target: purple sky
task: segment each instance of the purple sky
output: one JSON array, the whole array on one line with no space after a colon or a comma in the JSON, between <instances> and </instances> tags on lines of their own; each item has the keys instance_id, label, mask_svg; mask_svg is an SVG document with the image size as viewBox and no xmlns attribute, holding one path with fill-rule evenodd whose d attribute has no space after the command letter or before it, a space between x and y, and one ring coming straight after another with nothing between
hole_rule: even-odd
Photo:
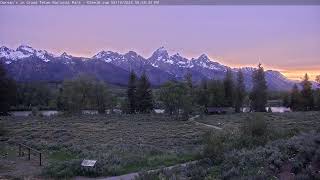
<instances>
[{"instance_id":1,"label":"purple sky","mask_svg":"<svg viewBox=\"0 0 320 180\"><path fill-rule=\"evenodd\" d=\"M91 57L101 50L112 50L124 53L130 50L134 50L146 57L150 56L153 51L161 46L165 46L171 54L177 52L187 57L197 57L203 53L220 62L234 67L251 65L257 65L259 56L262 64L266 67L280 70L290 78L301 77L305 71L312 75L320 73L320 6L111 6L12 6L0 6L0 46L4 45L11 48L16 48L21 44L27 44L38 49L44 49L59 54L65 51L71 55Z\"/></svg>"}]
</instances>

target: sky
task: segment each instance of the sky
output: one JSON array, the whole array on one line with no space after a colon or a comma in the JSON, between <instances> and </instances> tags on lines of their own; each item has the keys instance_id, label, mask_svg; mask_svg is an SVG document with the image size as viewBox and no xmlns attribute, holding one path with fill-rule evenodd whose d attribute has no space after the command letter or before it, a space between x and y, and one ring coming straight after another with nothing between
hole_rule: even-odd
<instances>
[{"instance_id":1,"label":"sky","mask_svg":"<svg viewBox=\"0 0 320 180\"><path fill-rule=\"evenodd\" d=\"M266 69L278 70L291 79L299 79L307 72L313 78L320 73L320 6L200 6L190 5L188 6L0 6L0 46L6 46L14 49L23 44L29 45L37 49L43 49L56 54L60 54L64 52L76 56L90 57L102 50L110 50L122 53L133 50L147 58L159 47L164 46L171 54L178 53L188 58L197 57L204 53L208 55L213 60L232 67L256 66L260 61Z\"/></svg>"}]
</instances>

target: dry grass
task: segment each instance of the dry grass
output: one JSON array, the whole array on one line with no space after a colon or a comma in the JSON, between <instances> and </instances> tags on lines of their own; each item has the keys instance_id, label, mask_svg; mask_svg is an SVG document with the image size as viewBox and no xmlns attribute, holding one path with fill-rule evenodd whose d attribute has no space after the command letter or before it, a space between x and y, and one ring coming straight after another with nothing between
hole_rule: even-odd
<instances>
[{"instance_id":1,"label":"dry grass","mask_svg":"<svg viewBox=\"0 0 320 180\"><path fill-rule=\"evenodd\" d=\"M98 159L97 168L89 175L98 176L118 175L126 173L159 168L197 159L199 154L203 151L203 145L202 136L209 129L202 125L195 125L194 122L186 121L176 121L169 117L164 115L104 115L106 116L38 117L1 117L3 125L7 132L3 138L8 144L23 143L35 148L44 152L45 166L49 175L61 178L62 177L81 175L88 175L87 172L82 172L79 166L81 159ZM263 113L264 118L270 126L296 131L320 130L320 112L294 112L292 113ZM245 113L241 114L219 115L206 116L196 120L200 122L217 126L231 131L237 131L244 121L250 118L255 117L256 113Z\"/></svg>"},{"instance_id":2,"label":"dry grass","mask_svg":"<svg viewBox=\"0 0 320 180\"><path fill-rule=\"evenodd\" d=\"M179 121L174 121L169 117L157 115L106 115L108 116L54 117L6 117L2 118L8 132L5 136L10 144L17 143L23 143L45 152L45 165L50 165L57 161L69 161L73 159L96 159L102 163L101 166L107 166L113 169L102 170L94 175L111 175L161 167L195 159L202 149L201 140L204 130L202 126L194 126L193 122Z\"/></svg>"},{"instance_id":3,"label":"dry grass","mask_svg":"<svg viewBox=\"0 0 320 180\"><path fill-rule=\"evenodd\" d=\"M234 131L238 129L242 125L244 121L250 119L258 114L262 115L269 125L277 128L289 130L294 130L302 132L307 132L311 130L320 130L320 111L315 111L313 112L300 112L278 113L244 113L238 114L218 115L214 115L206 116L197 120L199 122L200 122L220 127L227 130Z\"/></svg>"},{"instance_id":4,"label":"dry grass","mask_svg":"<svg viewBox=\"0 0 320 180\"><path fill-rule=\"evenodd\" d=\"M43 149L51 149L53 145L61 147L67 147L71 145L75 145L85 149L100 149L106 152L118 147L127 146L131 146L138 149L149 148L163 152L192 151L196 148L198 148L199 140L203 131L202 127L196 127L190 122L174 121L165 116L135 115L130 115L115 116L92 116L70 117L25 117L21 118L15 117L10 117L2 118L8 132L6 136L9 137L9 142L20 142ZM102 146L104 148L98 148Z\"/></svg>"}]
</instances>

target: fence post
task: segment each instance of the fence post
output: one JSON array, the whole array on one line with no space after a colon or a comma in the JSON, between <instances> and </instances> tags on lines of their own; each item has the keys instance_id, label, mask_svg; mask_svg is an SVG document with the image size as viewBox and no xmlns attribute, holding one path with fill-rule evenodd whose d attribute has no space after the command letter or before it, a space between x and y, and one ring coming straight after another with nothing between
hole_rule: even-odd
<instances>
[{"instance_id":1,"label":"fence post","mask_svg":"<svg viewBox=\"0 0 320 180\"><path fill-rule=\"evenodd\" d=\"M21 157L21 144L19 144L19 157Z\"/></svg>"},{"instance_id":2,"label":"fence post","mask_svg":"<svg viewBox=\"0 0 320 180\"><path fill-rule=\"evenodd\" d=\"M42 166L42 155L43 154L39 153L39 165Z\"/></svg>"},{"instance_id":3,"label":"fence post","mask_svg":"<svg viewBox=\"0 0 320 180\"><path fill-rule=\"evenodd\" d=\"M30 148L28 148L28 160L30 160Z\"/></svg>"}]
</instances>

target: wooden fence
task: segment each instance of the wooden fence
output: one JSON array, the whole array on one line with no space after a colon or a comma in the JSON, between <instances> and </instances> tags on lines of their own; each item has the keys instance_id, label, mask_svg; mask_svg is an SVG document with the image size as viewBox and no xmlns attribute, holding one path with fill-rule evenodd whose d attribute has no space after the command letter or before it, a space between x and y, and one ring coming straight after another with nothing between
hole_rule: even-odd
<instances>
[{"instance_id":1,"label":"wooden fence","mask_svg":"<svg viewBox=\"0 0 320 180\"><path fill-rule=\"evenodd\" d=\"M23 153L23 149L27 149L28 153L28 160L31 160L31 151L32 151L39 155L39 166L42 166L42 153L39 151L26 145L20 143L18 144L19 150L19 157L23 156L24 155Z\"/></svg>"}]
</instances>

